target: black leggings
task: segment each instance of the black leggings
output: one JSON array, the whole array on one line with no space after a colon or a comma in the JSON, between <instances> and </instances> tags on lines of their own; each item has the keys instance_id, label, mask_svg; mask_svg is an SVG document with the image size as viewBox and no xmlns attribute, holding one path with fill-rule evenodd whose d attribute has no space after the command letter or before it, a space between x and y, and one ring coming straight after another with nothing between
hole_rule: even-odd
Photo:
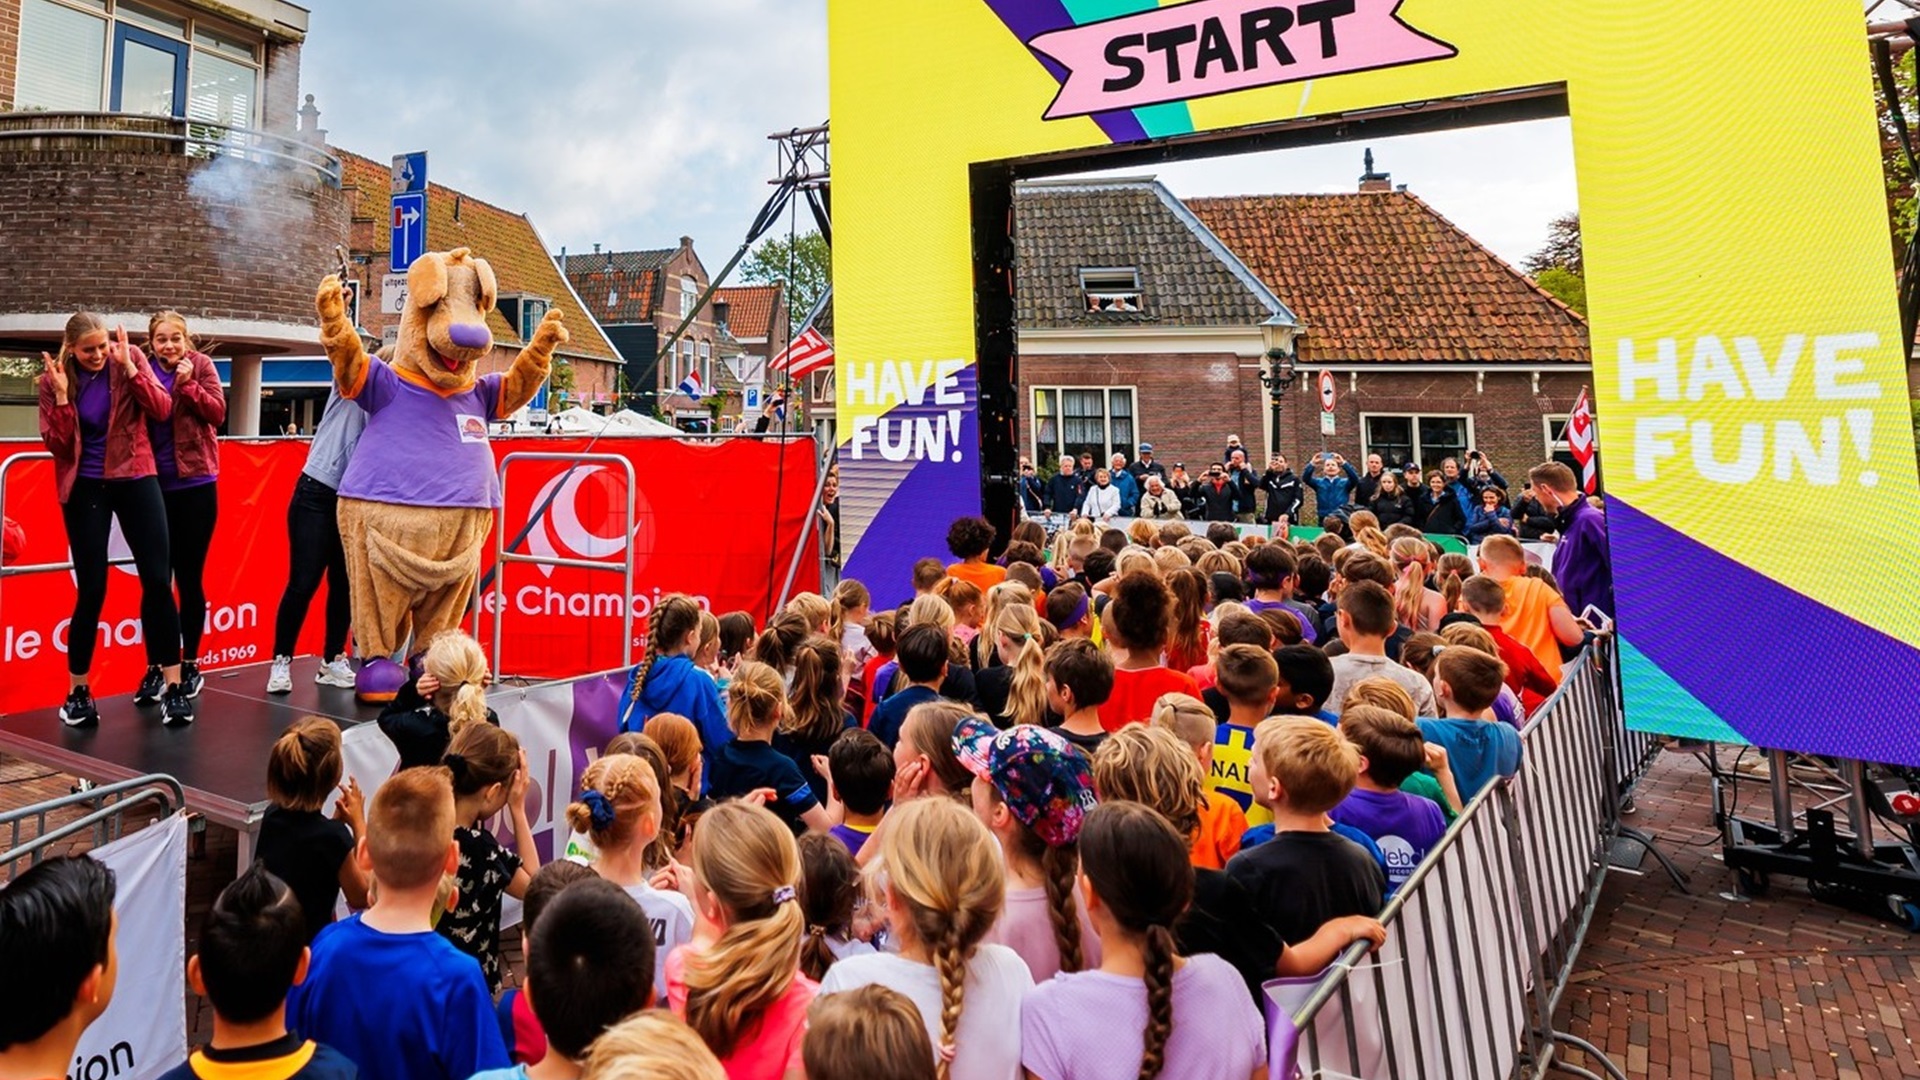
<instances>
[{"instance_id":1,"label":"black leggings","mask_svg":"<svg viewBox=\"0 0 1920 1080\"><path fill-rule=\"evenodd\" d=\"M337 495L335 490L302 473L287 511L290 554L289 580L277 611L274 656L292 656L310 605L324 577L327 584L323 656L326 660L344 653L351 614L347 569L337 518Z\"/></svg>"},{"instance_id":2,"label":"black leggings","mask_svg":"<svg viewBox=\"0 0 1920 1080\"><path fill-rule=\"evenodd\" d=\"M218 506L217 485L209 483L175 491L162 491L167 517L173 579L178 593L183 658L197 662L208 608L204 585L204 571L215 528Z\"/></svg>"},{"instance_id":3,"label":"black leggings","mask_svg":"<svg viewBox=\"0 0 1920 1080\"><path fill-rule=\"evenodd\" d=\"M77 479L62 512L73 558L77 595L69 631L69 672L77 677L88 675L99 635L99 620L107 591L110 528L116 517L135 562L141 585L141 628L149 665L170 666L180 663L180 622L170 582L168 530L165 505L156 477L133 480Z\"/></svg>"}]
</instances>

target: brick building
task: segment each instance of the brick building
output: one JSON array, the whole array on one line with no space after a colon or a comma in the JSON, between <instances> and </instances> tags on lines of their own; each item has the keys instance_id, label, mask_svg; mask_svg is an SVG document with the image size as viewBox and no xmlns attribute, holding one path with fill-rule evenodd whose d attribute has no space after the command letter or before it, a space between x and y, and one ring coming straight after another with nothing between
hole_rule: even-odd
<instances>
[{"instance_id":1,"label":"brick building","mask_svg":"<svg viewBox=\"0 0 1920 1080\"><path fill-rule=\"evenodd\" d=\"M199 336L230 362L236 385L230 428L243 433L258 425L262 358L314 347L313 283L334 263L333 248L346 239L348 214L338 159L298 134L298 58L309 13L282 0L172 0L163 6L126 0L0 0L0 251L6 251L8 272L0 277L0 356L33 357L55 346L68 315L85 308L143 334L149 313L168 306L185 312ZM25 436L35 431L30 365L16 365L0 385L0 433Z\"/></svg>"},{"instance_id":2,"label":"brick building","mask_svg":"<svg viewBox=\"0 0 1920 1080\"><path fill-rule=\"evenodd\" d=\"M712 299L702 307L669 356L659 357L661 346L693 309L711 280L695 251L692 238L682 236L678 247L620 252L562 253L559 260L570 285L605 329L623 360L625 400L620 403L644 413L657 411L683 427L698 428L712 424L715 417L740 413L740 385L723 360L726 346ZM676 389L692 373L698 373L700 385L710 391L698 402Z\"/></svg>"},{"instance_id":3,"label":"brick building","mask_svg":"<svg viewBox=\"0 0 1920 1080\"><path fill-rule=\"evenodd\" d=\"M790 319L785 284L779 282L769 285L724 286L715 291L714 306L723 337L723 355L727 358L729 373L742 383L779 385L780 377L767 371L769 361L787 348L790 336Z\"/></svg>"},{"instance_id":4,"label":"brick building","mask_svg":"<svg viewBox=\"0 0 1920 1080\"><path fill-rule=\"evenodd\" d=\"M1360 464L1368 453L1436 468L1442 458L1481 448L1510 479L1552 454L1564 457L1563 419L1592 371L1585 321L1420 200L1371 171L1357 193L1178 200L1152 180L1072 181L1021 185L1016 195L1022 449L1044 462L1062 450L1134 453L1138 441L1152 442L1163 463L1186 462L1190 472L1216 458L1232 433L1258 455L1277 444L1298 466L1324 446ZM1261 376L1290 351L1298 376L1276 411ZM1316 375L1332 371L1337 391L1334 435L1322 436Z\"/></svg>"},{"instance_id":5,"label":"brick building","mask_svg":"<svg viewBox=\"0 0 1920 1080\"><path fill-rule=\"evenodd\" d=\"M1064 455L1092 451L1101 464L1116 450L1134 458L1138 442L1152 442L1162 463L1185 462L1191 471L1218 454L1227 434L1244 432L1248 446L1256 446L1263 412L1259 373L1266 352L1291 349L1299 320L1284 302L1233 256L1167 188L1151 179L1022 183L1015 193L1022 450L1045 469Z\"/></svg>"}]
</instances>

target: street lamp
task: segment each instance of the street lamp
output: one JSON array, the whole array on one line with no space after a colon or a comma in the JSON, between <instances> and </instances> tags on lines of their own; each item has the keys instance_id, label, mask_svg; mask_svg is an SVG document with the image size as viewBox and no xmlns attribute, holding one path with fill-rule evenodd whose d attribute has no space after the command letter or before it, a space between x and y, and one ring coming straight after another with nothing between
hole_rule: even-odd
<instances>
[{"instance_id":1,"label":"street lamp","mask_svg":"<svg viewBox=\"0 0 1920 1080\"><path fill-rule=\"evenodd\" d=\"M1271 410L1271 453L1282 453L1282 408L1284 396L1296 380L1297 374L1293 352L1276 347L1268 350L1265 354L1268 366L1259 374L1260 382L1268 391Z\"/></svg>"}]
</instances>

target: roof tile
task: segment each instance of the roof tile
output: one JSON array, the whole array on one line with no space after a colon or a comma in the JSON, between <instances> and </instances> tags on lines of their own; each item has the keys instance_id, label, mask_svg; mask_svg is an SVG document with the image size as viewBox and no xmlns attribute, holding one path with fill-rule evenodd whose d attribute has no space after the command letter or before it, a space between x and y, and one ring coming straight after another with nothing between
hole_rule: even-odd
<instances>
[{"instance_id":1,"label":"roof tile","mask_svg":"<svg viewBox=\"0 0 1920 1080\"><path fill-rule=\"evenodd\" d=\"M784 286L779 284L720 287L715 293L714 301L729 303L728 322L731 331L735 337L774 339L773 322L780 303Z\"/></svg>"}]
</instances>

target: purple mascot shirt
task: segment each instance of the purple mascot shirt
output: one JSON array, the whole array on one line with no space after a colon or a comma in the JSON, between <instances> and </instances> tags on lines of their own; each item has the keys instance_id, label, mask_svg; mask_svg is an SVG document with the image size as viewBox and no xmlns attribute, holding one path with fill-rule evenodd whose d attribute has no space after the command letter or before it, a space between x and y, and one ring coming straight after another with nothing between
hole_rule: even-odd
<instances>
[{"instance_id":1,"label":"purple mascot shirt","mask_svg":"<svg viewBox=\"0 0 1920 1080\"><path fill-rule=\"evenodd\" d=\"M495 418L503 375L484 375L468 390L445 394L374 359L354 400L369 416L363 440L380 448L380 454L354 454L341 481L338 495L362 500L418 506L493 509L501 504L495 461L489 445L489 425Z\"/></svg>"}]
</instances>

